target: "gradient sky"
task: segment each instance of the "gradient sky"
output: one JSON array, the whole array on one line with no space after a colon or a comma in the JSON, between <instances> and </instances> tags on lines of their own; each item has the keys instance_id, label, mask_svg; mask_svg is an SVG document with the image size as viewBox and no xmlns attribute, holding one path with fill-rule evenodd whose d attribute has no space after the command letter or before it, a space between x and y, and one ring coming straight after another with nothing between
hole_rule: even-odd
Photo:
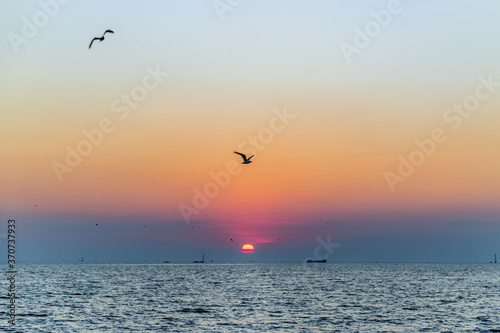
<instances>
[{"instance_id":1,"label":"gradient sky","mask_svg":"<svg viewBox=\"0 0 500 333\"><path fill-rule=\"evenodd\" d=\"M230 8L227 1L67 1L2 1L0 12L0 220L16 218L18 222L18 257L22 260L195 260L205 253L208 261L304 260L319 253L331 261L490 261L500 250L500 68L499 1L294 1L244 0ZM67 150L86 144L83 132L97 129L103 121L109 129L78 165L58 178L53 164L66 165ZM186 222L179 207L192 207L196 193L208 187L217 192ZM417 151L416 139L426 143L437 128L445 138L426 155ZM425 156L407 178L399 173L401 158L407 159ZM226 172L228 165L236 170L225 187L216 186L210 174ZM135 105L125 103L126 95L144 92L144 79L152 89ZM465 117L453 112L453 106L480 101ZM90 40L108 28L116 32L88 50ZM234 150L255 155L252 164L242 165ZM256 246L253 254L241 254L240 247L247 242ZM348 58L342 50L348 44L358 49ZM388 172L405 182L387 183ZM276 111L292 115L285 121L276 118ZM150 75L151 70L166 73L156 81ZM257 149L252 148L249 137L260 137ZM371 37L360 37L359 32L371 27ZM335 243L335 249L320 249L327 242ZM214 3L227 9L218 13Z\"/></svg>"}]
</instances>

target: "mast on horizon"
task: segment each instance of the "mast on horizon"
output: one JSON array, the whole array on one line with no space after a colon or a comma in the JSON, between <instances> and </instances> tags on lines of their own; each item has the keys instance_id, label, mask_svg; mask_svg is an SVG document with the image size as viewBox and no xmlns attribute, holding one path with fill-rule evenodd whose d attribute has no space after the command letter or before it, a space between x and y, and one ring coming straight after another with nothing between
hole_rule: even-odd
<instances>
[{"instance_id":1,"label":"mast on horizon","mask_svg":"<svg viewBox=\"0 0 500 333\"><path fill-rule=\"evenodd\" d=\"M193 261L193 263L204 263L205 261L205 255L203 252L202 260L200 261Z\"/></svg>"}]
</instances>

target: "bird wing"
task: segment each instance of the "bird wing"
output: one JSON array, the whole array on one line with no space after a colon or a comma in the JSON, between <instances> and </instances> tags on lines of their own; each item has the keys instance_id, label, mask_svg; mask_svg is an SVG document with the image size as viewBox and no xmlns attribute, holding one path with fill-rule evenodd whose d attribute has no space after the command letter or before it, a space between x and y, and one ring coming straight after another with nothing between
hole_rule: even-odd
<instances>
[{"instance_id":1,"label":"bird wing","mask_svg":"<svg viewBox=\"0 0 500 333\"><path fill-rule=\"evenodd\" d=\"M103 35L103 36L107 33L113 33L113 34L115 33L111 30L106 30Z\"/></svg>"},{"instance_id":2,"label":"bird wing","mask_svg":"<svg viewBox=\"0 0 500 333\"><path fill-rule=\"evenodd\" d=\"M245 159L243 160L246 161L246 155L243 154L238 152L234 151L234 153L239 155L243 157L241 158Z\"/></svg>"},{"instance_id":3,"label":"bird wing","mask_svg":"<svg viewBox=\"0 0 500 333\"><path fill-rule=\"evenodd\" d=\"M98 39L100 38L96 37L93 39L92 40L89 46L89 50L91 48L92 44L95 40L100 40Z\"/></svg>"},{"instance_id":4,"label":"bird wing","mask_svg":"<svg viewBox=\"0 0 500 333\"><path fill-rule=\"evenodd\" d=\"M256 155L253 155L249 157L248 160L249 160Z\"/></svg>"}]
</instances>

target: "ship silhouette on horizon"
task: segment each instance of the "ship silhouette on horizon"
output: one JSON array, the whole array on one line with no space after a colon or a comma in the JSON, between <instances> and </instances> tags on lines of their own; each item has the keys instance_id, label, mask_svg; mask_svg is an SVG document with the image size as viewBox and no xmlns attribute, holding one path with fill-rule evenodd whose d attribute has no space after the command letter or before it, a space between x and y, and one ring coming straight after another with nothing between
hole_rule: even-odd
<instances>
[{"instance_id":1,"label":"ship silhouette on horizon","mask_svg":"<svg viewBox=\"0 0 500 333\"><path fill-rule=\"evenodd\" d=\"M311 259L307 260L307 263L326 263L327 261L326 259L318 260L314 260Z\"/></svg>"},{"instance_id":2,"label":"ship silhouette on horizon","mask_svg":"<svg viewBox=\"0 0 500 333\"><path fill-rule=\"evenodd\" d=\"M203 252L202 260L200 261L193 261L193 263L204 263L205 261L204 257L205 259L205 255Z\"/></svg>"}]
</instances>

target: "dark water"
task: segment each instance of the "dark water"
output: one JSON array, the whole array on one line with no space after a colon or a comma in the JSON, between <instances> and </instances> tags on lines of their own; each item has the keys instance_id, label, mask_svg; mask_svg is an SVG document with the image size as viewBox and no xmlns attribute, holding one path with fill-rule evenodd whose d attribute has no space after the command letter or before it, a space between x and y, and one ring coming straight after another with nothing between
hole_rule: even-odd
<instances>
[{"instance_id":1,"label":"dark water","mask_svg":"<svg viewBox=\"0 0 500 333\"><path fill-rule=\"evenodd\" d=\"M51 264L18 264L17 284L18 302L15 330L21 332L491 332L500 331L500 265L486 264L307 264L300 263L254 264L106 264L75 263ZM12 326L7 323L6 303L7 281L2 279L2 301L0 331L6 331Z\"/></svg>"}]
</instances>

